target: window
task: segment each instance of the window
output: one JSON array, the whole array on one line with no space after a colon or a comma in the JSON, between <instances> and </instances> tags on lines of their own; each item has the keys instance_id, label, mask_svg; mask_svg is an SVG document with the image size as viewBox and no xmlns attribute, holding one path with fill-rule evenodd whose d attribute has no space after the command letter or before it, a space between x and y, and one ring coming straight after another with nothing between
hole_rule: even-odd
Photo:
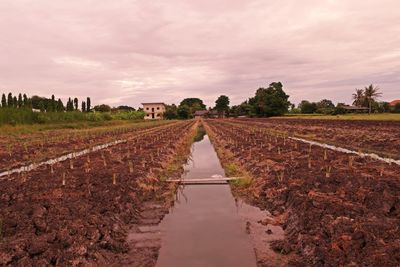
<instances>
[{"instance_id":1,"label":"window","mask_svg":"<svg viewBox=\"0 0 400 267\"><path fill-rule=\"evenodd\" d=\"M157 111L158 110L161 108L157 107Z\"/></svg>"}]
</instances>

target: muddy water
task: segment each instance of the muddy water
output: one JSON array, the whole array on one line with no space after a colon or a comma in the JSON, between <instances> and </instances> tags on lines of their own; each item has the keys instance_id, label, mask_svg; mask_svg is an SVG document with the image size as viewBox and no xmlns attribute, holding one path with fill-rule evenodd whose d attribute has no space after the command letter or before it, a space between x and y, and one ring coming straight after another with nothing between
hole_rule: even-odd
<instances>
[{"instance_id":1,"label":"muddy water","mask_svg":"<svg viewBox=\"0 0 400 267\"><path fill-rule=\"evenodd\" d=\"M238 212L229 185L188 185L178 193L178 200L170 214L166 216L160 225L162 237L162 243L157 265L161 267L198 266L243 266L247 267L256 266L256 258L249 236L246 232L243 221ZM213 147L207 136L199 142L193 144L191 161L185 166L187 172L183 175L182 179L197 179L215 177L224 177L224 173Z\"/></svg>"}]
</instances>

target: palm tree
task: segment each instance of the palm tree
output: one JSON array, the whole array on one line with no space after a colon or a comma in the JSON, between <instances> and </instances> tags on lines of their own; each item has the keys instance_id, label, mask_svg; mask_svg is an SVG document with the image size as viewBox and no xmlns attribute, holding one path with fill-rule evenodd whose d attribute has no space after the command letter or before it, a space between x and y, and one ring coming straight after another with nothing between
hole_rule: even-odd
<instances>
[{"instance_id":1,"label":"palm tree","mask_svg":"<svg viewBox=\"0 0 400 267\"><path fill-rule=\"evenodd\" d=\"M374 101L382 95L383 94L379 92L378 93L379 89L378 87L374 87L372 84L367 87L364 88L364 94L365 98L368 102L369 112L370 115L372 107L372 102Z\"/></svg>"},{"instance_id":2,"label":"palm tree","mask_svg":"<svg viewBox=\"0 0 400 267\"><path fill-rule=\"evenodd\" d=\"M364 106L363 105L365 101L365 97L364 92L362 89L356 89L356 91L357 92L353 93L353 100L354 98L353 105L354 105L358 107Z\"/></svg>"}]
</instances>

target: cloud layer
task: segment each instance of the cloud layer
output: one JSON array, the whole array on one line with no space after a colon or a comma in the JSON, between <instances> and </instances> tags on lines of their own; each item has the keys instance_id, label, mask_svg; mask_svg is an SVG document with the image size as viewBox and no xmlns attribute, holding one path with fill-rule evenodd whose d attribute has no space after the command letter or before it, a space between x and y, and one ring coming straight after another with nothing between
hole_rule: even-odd
<instances>
[{"instance_id":1,"label":"cloud layer","mask_svg":"<svg viewBox=\"0 0 400 267\"><path fill-rule=\"evenodd\" d=\"M54 93L58 97L78 96L82 99L91 96L94 103L123 104L138 106L141 102L158 101L177 104L183 97L200 97L210 106L221 93L230 96L232 104L237 104L254 94L256 89L273 81L282 81L291 101L297 103L303 99L316 100L327 97L337 102L350 102L354 88L363 87L371 83L378 85L384 94L382 100L389 100L400 97L400 6L399 0L306 0L302 1L290 0L275 1L269 0L209 0L195 1L173 0L164 1L120 0L69 0L2 0L0 4L0 91L24 92L48 96Z\"/></svg>"}]
</instances>

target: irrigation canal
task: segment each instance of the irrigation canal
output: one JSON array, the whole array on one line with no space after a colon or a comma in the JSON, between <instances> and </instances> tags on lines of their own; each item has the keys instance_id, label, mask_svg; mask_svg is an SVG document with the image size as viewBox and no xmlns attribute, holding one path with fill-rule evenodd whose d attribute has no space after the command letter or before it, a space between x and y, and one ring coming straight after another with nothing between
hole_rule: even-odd
<instances>
[{"instance_id":1,"label":"irrigation canal","mask_svg":"<svg viewBox=\"0 0 400 267\"><path fill-rule=\"evenodd\" d=\"M178 192L178 200L170 214L166 215L160 225L162 241L157 267L169 267L190 266L194 267L205 266L244 266L248 267L256 266L256 256L249 236L245 230L245 223L238 213L238 208L232 195L228 184L220 184L212 185L203 184L199 185L188 185ZM205 135L202 140L193 144L191 160L186 164L182 180L197 179L215 177L216 179L224 177L224 171L213 147L207 135Z\"/></svg>"}]
</instances>

